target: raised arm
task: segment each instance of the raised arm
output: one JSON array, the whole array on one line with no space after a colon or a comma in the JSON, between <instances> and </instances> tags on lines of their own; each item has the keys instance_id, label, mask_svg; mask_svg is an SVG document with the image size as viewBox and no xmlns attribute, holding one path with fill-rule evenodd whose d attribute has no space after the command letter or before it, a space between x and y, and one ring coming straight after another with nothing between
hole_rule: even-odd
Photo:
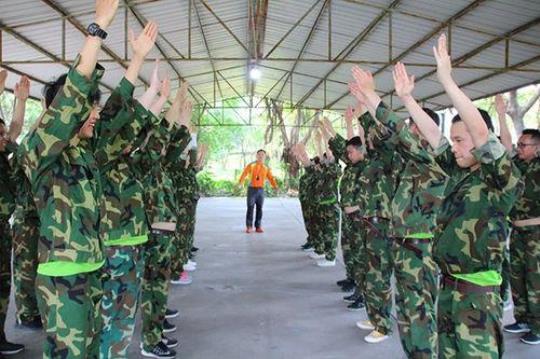
<instances>
[{"instance_id":1,"label":"raised arm","mask_svg":"<svg viewBox=\"0 0 540 359\"><path fill-rule=\"evenodd\" d=\"M158 32L158 26L153 22L148 22L139 36L136 39L134 33L131 29L129 35L129 40L133 53L133 54L129 65L124 77L134 85L135 85L141 68L146 57L155 44Z\"/></svg>"},{"instance_id":2,"label":"raised arm","mask_svg":"<svg viewBox=\"0 0 540 359\"><path fill-rule=\"evenodd\" d=\"M27 76L22 76L20 80L16 85L14 91L15 98L15 102L13 116L10 126L9 131L9 137L11 141L15 142L21 133L23 128L25 113L26 103L29 96L30 86L30 82Z\"/></svg>"},{"instance_id":3,"label":"raised arm","mask_svg":"<svg viewBox=\"0 0 540 359\"><path fill-rule=\"evenodd\" d=\"M346 110L344 115L345 123L346 123L347 139L350 139L355 136L353 126L354 114L354 110L351 105L349 105Z\"/></svg>"},{"instance_id":4,"label":"raised arm","mask_svg":"<svg viewBox=\"0 0 540 359\"><path fill-rule=\"evenodd\" d=\"M443 135L440 129L427 113L426 113L416 101L412 95L415 78L414 76L408 76L405 66L401 63L398 62L394 68L393 75L396 93L408 111L412 119L415 123L425 139L429 142L430 146L434 149L438 148L441 139Z\"/></svg>"},{"instance_id":5,"label":"raised arm","mask_svg":"<svg viewBox=\"0 0 540 359\"><path fill-rule=\"evenodd\" d=\"M2 95L5 89L5 85L7 78L8 74L6 70L0 70L0 96Z\"/></svg>"},{"instance_id":6,"label":"raised arm","mask_svg":"<svg viewBox=\"0 0 540 359\"><path fill-rule=\"evenodd\" d=\"M504 99L502 95L498 94L495 98L495 105L498 116L500 132L500 138L501 142L506 149L510 152L512 151L512 137L509 129L507 124L506 115L506 109L507 107Z\"/></svg>"},{"instance_id":7,"label":"raised arm","mask_svg":"<svg viewBox=\"0 0 540 359\"><path fill-rule=\"evenodd\" d=\"M479 148L488 141L489 131L480 113L471 100L467 96L458 86L451 75L452 68L451 59L448 53L446 35L442 34L439 38L438 42L438 46L433 48L434 55L437 63L437 75L439 80L467 128L472 138L475 148Z\"/></svg>"},{"instance_id":8,"label":"raised arm","mask_svg":"<svg viewBox=\"0 0 540 359\"><path fill-rule=\"evenodd\" d=\"M90 80L96 66L98 55L101 48L102 39L96 36L87 36L82 49L80 52L80 61L76 69L80 74ZM109 26L114 18L119 4L119 0L96 0L95 15L95 23L99 25L100 28L105 31Z\"/></svg>"},{"instance_id":9,"label":"raised arm","mask_svg":"<svg viewBox=\"0 0 540 359\"><path fill-rule=\"evenodd\" d=\"M154 66L151 77L150 85L143 95L137 100L145 109L150 110L151 105L153 104L156 96L159 90L161 83L159 77L159 60L156 60Z\"/></svg>"},{"instance_id":10,"label":"raised arm","mask_svg":"<svg viewBox=\"0 0 540 359\"><path fill-rule=\"evenodd\" d=\"M150 110L154 115L159 117L164 106L170 94L170 82L169 78L165 78L162 82L161 84L160 93L160 97L151 105Z\"/></svg>"}]
</instances>

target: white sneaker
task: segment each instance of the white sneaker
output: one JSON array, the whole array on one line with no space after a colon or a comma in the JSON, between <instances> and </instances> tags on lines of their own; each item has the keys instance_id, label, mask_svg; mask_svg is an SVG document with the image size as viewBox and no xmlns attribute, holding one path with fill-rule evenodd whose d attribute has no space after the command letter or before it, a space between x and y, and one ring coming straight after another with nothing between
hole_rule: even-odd
<instances>
[{"instance_id":1,"label":"white sneaker","mask_svg":"<svg viewBox=\"0 0 540 359\"><path fill-rule=\"evenodd\" d=\"M371 320L363 320L356 322L356 326L361 329L365 330L369 330L373 331L375 328L370 321Z\"/></svg>"},{"instance_id":2,"label":"white sneaker","mask_svg":"<svg viewBox=\"0 0 540 359\"><path fill-rule=\"evenodd\" d=\"M375 330L373 330L369 335L364 338L364 339L366 342L374 344L382 342L389 338L389 336L381 333Z\"/></svg>"},{"instance_id":3,"label":"white sneaker","mask_svg":"<svg viewBox=\"0 0 540 359\"><path fill-rule=\"evenodd\" d=\"M309 253L308 256L313 259L321 259L325 258L325 255L323 254L317 254L317 253L313 251L314 252Z\"/></svg>"},{"instance_id":4,"label":"white sneaker","mask_svg":"<svg viewBox=\"0 0 540 359\"><path fill-rule=\"evenodd\" d=\"M188 272L192 272L196 270L196 266L188 262L188 263L183 265L183 270Z\"/></svg>"},{"instance_id":5,"label":"white sneaker","mask_svg":"<svg viewBox=\"0 0 540 359\"><path fill-rule=\"evenodd\" d=\"M186 263L192 265L196 267L197 265L197 263L196 262L191 260L192 259L188 259L188 263Z\"/></svg>"},{"instance_id":6,"label":"white sneaker","mask_svg":"<svg viewBox=\"0 0 540 359\"><path fill-rule=\"evenodd\" d=\"M303 249L304 252L309 253L313 252L316 250L312 247L305 249Z\"/></svg>"},{"instance_id":7,"label":"white sneaker","mask_svg":"<svg viewBox=\"0 0 540 359\"><path fill-rule=\"evenodd\" d=\"M330 260L322 259L317 262L317 266L322 267L331 267L335 266L336 263L335 259L331 261Z\"/></svg>"}]
</instances>

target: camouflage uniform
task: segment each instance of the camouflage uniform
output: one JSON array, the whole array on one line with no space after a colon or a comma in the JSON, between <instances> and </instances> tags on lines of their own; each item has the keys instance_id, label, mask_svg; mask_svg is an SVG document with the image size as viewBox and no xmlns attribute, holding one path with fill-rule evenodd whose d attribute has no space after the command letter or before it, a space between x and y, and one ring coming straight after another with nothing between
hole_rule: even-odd
<instances>
[{"instance_id":1,"label":"camouflage uniform","mask_svg":"<svg viewBox=\"0 0 540 359\"><path fill-rule=\"evenodd\" d=\"M176 234L176 245L174 258L171 270L171 278L178 278L183 270L183 265L188 262L191 247L190 240L192 235L191 230L194 225L195 218L191 216L193 203L196 193L190 178L190 173L192 169L186 167L186 160L182 158L184 150L189 143L190 138L185 131L181 143L170 143L165 160L165 168L168 172L173 184L175 191L177 217L182 219L178 224L178 230Z\"/></svg>"},{"instance_id":2,"label":"camouflage uniform","mask_svg":"<svg viewBox=\"0 0 540 359\"><path fill-rule=\"evenodd\" d=\"M313 171L314 173L313 165L304 168L304 172L299 179L299 199L301 207L304 223L305 228L308 235L306 242L313 247L314 238L313 227L313 207L312 203L313 195Z\"/></svg>"},{"instance_id":3,"label":"camouflage uniform","mask_svg":"<svg viewBox=\"0 0 540 359\"><path fill-rule=\"evenodd\" d=\"M24 155L23 150L24 146L21 146L19 151L13 156L13 167L12 180L16 188L16 205L13 217L13 224L12 228L13 240L13 278L15 287L14 295L17 313L17 317L23 322L30 321L39 316L39 310L37 304L35 283L36 279L38 262L39 218L39 216L32 196L30 183L25 174L21 163ZM24 137L23 142L26 142L28 137Z\"/></svg>"},{"instance_id":4,"label":"camouflage uniform","mask_svg":"<svg viewBox=\"0 0 540 359\"><path fill-rule=\"evenodd\" d=\"M188 132L185 127L169 129L169 125L164 118L159 124L151 127L150 138L145 146L132 154L132 164L144 186L147 217L152 225L159 222L177 223L176 201L168 172L164 170L166 163L162 155L169 143L178 143ZM171 232L154 228L147 244L141 299L142 317L142 341L145 349L149 350L160 342L163 328L163 323L165 316L171 272L172 257L176 247L176 232Z\"/></svg>"},{"instance_id":5,"label":"camouflage uniform","mask_svg":"<svg viewBox=\"0 0 540 359\"><path fill-rule=\"evenodd\" d=\"M365 265L364 261L365 255L362 233L356 220L358 212L347 215L345 213L345 207L353 207L358 205L358 197L360 188L359 177L365 165L362 160L354 164L348 159L346 151L346 140L339 134L328 142L332 152L335 156L346 164L339 186L340 200L340 204L342 212L341 239L341 244L347 277L353 279L359 269L364 272ZM363 294L363 281L357 284L357 290Z\"/></svg>"},{"instance_id":6,"label":"camouflage uniform","mask_svg":"<svg viewBox=\"0 0 540 359\"><path fill-rule=\"evenodd\" d=\"M103 326L101 331L100 358L126 358L128 349L133 333L144 264L144 243L148 241L149 226L144 209L143 188L129 164L128 156L123 154L124 149L133 143L139 133L150 121L150 117L145 109L133 99L133 85L124 78L110 96L102 111L96 129L97 133L96 158L100 166L105 206L105 211L102 216L100 230L104 242L106 257L104 269L106 277L103 286L104 292L101 308Z\"/></svg>"},{"instance_id":7,"label":"camouflage uniform","mask_svg":"<svg viewBox=\"0 0 540 359\"><path fill-rule=\"evenodd\" d=\"M30 134L24 150L23 164L26 175L30 181L40 221L40 236L38 246L38 273L36 281L38 303L47 338L44 342L44 357L79 358L96 358L99 352L99 333L101 326L99 311L102 293L101 274L104 258L99 232L100 215L103 211L102 192L99 173L90 141L78 139L77 133L94 105L88 101L88 94L95 89L104 69L98 65L89 81L76 71L76 64L69 72L64 87L60 90L35 130Z\"/></svg>"},{"instance_id":8,"label":"camouflage uniform","mask_svg":"<svg viewBox=\"0 0 540 359\"><path fill-rule=\"evenodd\" d=\"M498 358L503 355L503 339L500 326L502 311L500 303L499 285L501 284L501 267L506 239L506 218L522 188L519 182L519 173L502 145L494 135L490 133L489 142L471 152L479 160L479 168L474 170L458 168L448 142L443 138L440 147L436 149L437 161L446 172L453 177L449 182L444 200L437 221L438 225L433 247L434 258L441 269L443 276L437 307L438 318L439 356L443 358L485 357Z\"/></svg>"},{"instance_id":9,"label":"camouflage uniform","mask_svg":"<svg viewBox=\"0 0 540 359\"><path fill-rule=\"evenodd\" d=\"M533 334L540 335L540 225L514 227L511 235L510 250L511 278L511 284L514 307L514 315L517 322L522 323L527 323ZM523 194L517 201L510 215L512 220L522 220L540 217L540 156L527 163L515 157L515 163L521 171L525 189Z\"/></svg>"},{"instance_id":10,"label":"camouflage uniform","mask_svg":"<svg viewBox=\"0 0 540 359\"><path fill-rule=\"evenodd\" d=\"M366 308L369 319L377 331L383 334L390 334L392 330L391 314L392 308L392 288L390 282L393 270L392 251L392 242L389 236L392 215L391 205L399 174L403 166L403 159L388 146L389 134L385 127L376 123L370 113L366 113L360 117L360 121L374 147L369 153L369 159L360 178L361 187L360 192L361 201L364 207L363 220L366 241L367 267L365 282Z\"/></svg>"},{"instance_id":11,"label":"camouflage uniform","mask_svg":"<svg viewBox=\"0 0 540 359\"><path fill-rule=\"evenodd\" d=\"M12 242L9 227L9 219L15 208L15 185L12 181L11 175L12 171L11 166L8 160L8 155L16 150L16 145L10 142L6 148L6 152L0 152L0 341L5 341L5 336L4 327L9 301L11 286L11 267L10 269Z\"/></svg>"},{"instance_id":12,"label":"camouflage uniform","mask_svg":"<svg viewBox=\"0 0 540 359\"><path fill-rule=\"evenodd\" d=\"M381 103L377 109L376 118L391 131L392 136L386 143L393 145L406 161L405 167L400 176L400 181L392 202L392 215L393 259L396 282L396 303L399 329L402 346L409 358L437 358L437 332L435 306L437 291L437 268L432 256L432 241L436 223L436 218L441 206L448 177L436 162L432 152L428 150L428 144L410 131L405 123Z\"/></svg>"},{"instance_id":13,"label":"camouflage uniform","mask_svg":"<svg viewBox=\"0 0 540 359\"><path fill-rule=\"evenodd\" d=\"M325 163L321 162L321 169L317 171L314 190L318 195L318 200L314 205L314 216L313 223L316 236L315 247L315 253L320 254L325 254L326 259L331 261L335 260L339 227L339 221L338 190L337 185L339 177L341 174L341 168L337 162Z\"/></svg>"}]
</instances>

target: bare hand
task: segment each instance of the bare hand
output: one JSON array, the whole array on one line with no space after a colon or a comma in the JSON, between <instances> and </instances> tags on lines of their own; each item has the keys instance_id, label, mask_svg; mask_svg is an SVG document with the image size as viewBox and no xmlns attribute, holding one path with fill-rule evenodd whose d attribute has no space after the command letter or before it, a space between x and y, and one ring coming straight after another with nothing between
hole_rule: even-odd
<instances>
[{"instance_id":1,"label":"bare hand","mask_svg":"<svg viewBox=\"0 0 540 359\"><path fill-rule=\"evenodd\" d=\"M349 105L346 110L345 113L344 118L345 116L345 121L348 123L352 123L352 122L354 118L354 110L352 106L350 105Z\"/></svg>"},{"instance_id":2,"label":"bare hand","mask_svg":"<svg viewBox=\"0 0 540 359\"><path fill-rule=\"evenodd\" d=\"M30 86L30 82L27 76L22 76L19 82L15 85L14 94L16 98L20 101L25 101L27 100L29 96Z\"/></svg>"},{"instance_id":3,"label":"bare hand","mask_svg":"<svg viewBox=\"0 0 540 359\"><path fill-rule=\"evenodd\" d=\"M174 101L182 105L187 99L187 95L189 87L189 83L185 81L183 81L176 95L176 97Z\"/></svg>"},{"instance_id":4,"label":"bare hand","mask_svg":"<svg viewBox=\"0 0 540 359\"><path fill-rule=\"evenodd\" d=\"M129 35L129 40L135 57L145 58L153 47L157 38L158 33L158 29L157 25L153 22L148 22L145 27L139 36L136 39L133 30L130 30Z\"/></svg>"},{"instance_id":5,"label":"bare hand","mask_svg":"<svg viewBox=\"0 0 540 359\"><path fill-rule=\"evenodd\" d=\"M153 89L157 94L159 87L160 89L159 69L159 59L156 59L154 67L152 72L151 79L150 88Z\"/></svg>"},{"instance_id":6,"label":"bare hand","mask_svg":"<svg viewBox=\"0 0 540 359\"><path fill-rule=\"evenodd\" d=\"M179 124L187 127L188 126L191 119L192 111L192 105L191 101L187 100L188 101L185 101L180 110Z\"/></svg>"},{"instance_id":7,"label":"bare hand","mask_svg":"<svg viewBox=\"0 0 540 359\"><path fill-rule=\"evenodd\" d=\"M344 208L346 214L350 214L355 212L359 210L359 206L354 206L352 207L348 206Z\"/></svg>"},{"instance_id":8,"label":"bare hand","mask_svg":"<svg viewBox=\"0 0 540 359\"><path fill-rule=\"evenodd\" d=\"M367 100L364 94L361 90L359 86L356 82L353 81L349 83L349 89L351 93L358 101L358 102L363 104L364 106L367 101Z\"/></svg>"},{"instance_id":9,"label":"bare hand","mask_svg":"<svg viewBox=\"0 0 540 359\"><path fill-rule=\"evenodd\" d=\"M95 21L104 31L110 24L114 18L118 8L119 0L96 0Z\"/></svg>"},{"instance_id":10,"label":"bare hand","mask_svg":"<svg viewBox=\"0 0 540 359\"><path fill-rule=\"evenodd\" d=\"M352 74L355 81L363 93L371 92L375 92L375 83L371 72L364 70L357 66L353 66L352 70Z\"/></svg>"},{"instance_id":11,"label":"bare hand","mask_svg":"<svg viewBox=\"0 0 540 359\"><path fill-rule=\"evenodd\" d=\"M160 96L164 98L168 98L170 94L170 81L168 77L162 81L160 91Z\"/></svg>"},{"instance_id":12,"label":"bare hand","mask_svg":"<svg viewBox=\"0 0 540 359\"><path fill-rule=\"evenodd\" d=\"M400 98L404 98L410 96L414 88L415 75L409 77L405 67L402 63L398 62L395 66L393 71L393 75L395 87L395 91Z\"/></svg>"},{"instance_id":13,"label":"bare hand","mask_svg":"<svg viewBox=\"0 0 540 359\"><path fill-rule=\"evenodd\" d=\"M451 74L452 68L451 59L447 49L447 42L446 35L442 34L438 40L438 46L433 48L434 55L437 63L437 74L440 82L445 82L451 79Z\"/></svg>"},{"instance_id":14,"label":"bare hand","mask_svg":"<svg viewBox=\"0 0 540 359\"><path fill-rule=\"evenodd\" d=\"M499 115L505 116L507 106L504 98L501 94L497 94L495 98L495 104L496 110Z\"/></svg>"}]
</instances>

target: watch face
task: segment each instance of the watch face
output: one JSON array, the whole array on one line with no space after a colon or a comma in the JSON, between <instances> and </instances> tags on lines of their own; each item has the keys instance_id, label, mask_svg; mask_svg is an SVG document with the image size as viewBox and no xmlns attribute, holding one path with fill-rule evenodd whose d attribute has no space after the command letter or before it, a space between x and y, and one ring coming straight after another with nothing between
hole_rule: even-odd
<instances>
[{"instance_id":1,"label":"watch face","mask_svg":"<svg viewBox=\"0 0 540 359\"><path fill-rule=\"evenodd\" d=\"M93 23L91 24L90 24L88 28L88 32L93 35L95 35L96 32L99 28L97 24Z\"/></svg>"}]
</instances>

